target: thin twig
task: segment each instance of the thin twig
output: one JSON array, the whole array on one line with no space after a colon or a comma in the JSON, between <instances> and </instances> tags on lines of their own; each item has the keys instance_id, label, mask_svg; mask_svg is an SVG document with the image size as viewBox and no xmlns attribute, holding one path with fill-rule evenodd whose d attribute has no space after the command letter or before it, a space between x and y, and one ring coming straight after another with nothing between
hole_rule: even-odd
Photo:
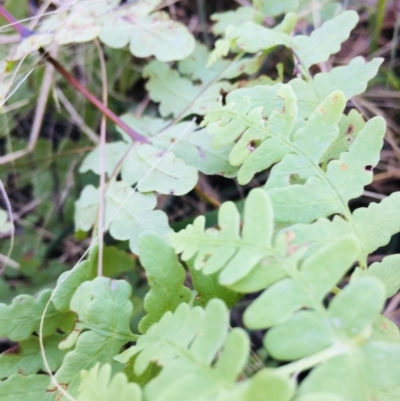
<instances>
[{"instance_id":1,"label":"thin twig","mask_svg":"<svg viewBox=\"0 0 400 401\"><path fill-rule=\"evenodd\" d=\"M95 131L88 126L86 124L74 107L59 88L56 88L56 93L60 101L65 108L69 114L74 124L76 124L81 131L95 144L99 144L100 141L98 136Z\"/></svg>"},{"instance_id":2,"label":"thin twig","mask_svg":"<svg viewBox=\"0 0 400 401\"><path fill-rule=\"evenodd\" d=\"M0 157L0 165L8 163L18 158L25 156L33 151L40 133L43 121L48 98L50 91L53 78L54 70L51 65L47 65L44 74L36 109L27 148L25 150L21 150L10 153L4 156Z\"/></svg>"},{"instance_id":3,"label":"thin twig","mask_svg":"<svg viewBox=\"0 0 400 401\"><path fill-rule=\"evenodd\" d=\"M99 189L100 196L99 200L98 221L98 263L97 276L103 276L103 265L104 233L105 193L105 162L106 154L105 156L106 134L106 119L104 113L101 120L100 137L100 156ZM101 72L103 104L107 106L108 98L107 71L103 50L98 40L94 40L97 47L100 61Z\"/></svg>"},{"instance_id":4,"label":"thin twig","mask_svg":"<svg viewBox=\"0 0 400 401\"><path fill-rule=\"evenodd\" d=\"M142 143L149 143L148 139L133 130L113 112L93 95L87 88L83 85L62 66L58 61L53 58L43 49L39 49L39 52L44 56L45 60L52 64L57 71L61 75L67 80L69 84L73 87L79 92L91 103L99 110L109 119L117 125L131 137L134 141Z\"/></svg>"}]
</instances>

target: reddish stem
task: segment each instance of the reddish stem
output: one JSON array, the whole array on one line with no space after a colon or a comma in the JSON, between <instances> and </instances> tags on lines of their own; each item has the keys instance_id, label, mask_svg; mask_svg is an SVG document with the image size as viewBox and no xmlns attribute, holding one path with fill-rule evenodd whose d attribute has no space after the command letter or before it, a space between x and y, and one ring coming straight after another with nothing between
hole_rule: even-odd
<instances>
[{"instance_id":1,"label":"reddish stem","mask_svg":"<svg viewBox=\"0 0 400 401\"><path fill-rule=\"evenodd\" d=\"M50 56L47 52L42 49L38 50L43 56L45 60L52 64L56 71L60 73L69 83L72 86L79 92L109 119L117 125L124 131L134 140L138 142L147 143L149 142L147 138L139 134L133 130L122 120L112 111L99 100L83 85L72 75L55 59Z\"/></svg>"},{"instance_id":2,"label":"reddish stem","mask_svg":"<svg viewBox=\"0 0 400 401\"><path fill-rule=\"evenodd\" d=\"M33 32L26 28L9 13L4 7L4 6L0 5L0 16L4 19L10 24L12 28L20 34L22 38L25 38L33 34Z\"/></svg>"},{"instance_id":3,"label":"reddish stem","mask_svg":"<svg viewBox=\"0 0 400 401\"><path fill-rule=\"evenodd\" d=\"M40 54L42 54L45 60L54 66L55 70L59 72L68 82L109 119L117 125L131 137L135 141L143 143L149 143L148 139L133 130L113 112L99 100L83 85L70 73L55 59L50 56L44 49L39 49ZM19 22L0 4L0 16L10 23L14 30L20 34L23 39L35 33L26 28Z\"/></svg>"}]
</instances>

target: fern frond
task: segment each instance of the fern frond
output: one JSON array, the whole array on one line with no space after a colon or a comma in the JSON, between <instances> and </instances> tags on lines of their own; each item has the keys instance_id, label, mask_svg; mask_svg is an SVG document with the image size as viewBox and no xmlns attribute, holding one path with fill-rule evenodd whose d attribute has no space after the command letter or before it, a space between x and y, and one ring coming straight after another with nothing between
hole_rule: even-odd
<instances>
[{"instance_id":1,"label":"fern frond","mask_svg":"<svg viewBox=\"0 0 400 401\"><path fill-rule=\"evenodd\" d=\"M104 363L112 362L112 358L116 355L124 344L137 338L130 332L129 321L133 307L130 300L131 286L124 280L113 280L103 277L98 277L91 281L86 281L79 286L72 298L70 307L79 317L75 328L67 339L60 346L64 348L71 348L76 341L74 349L67 353L60 368L56 373L55 377L58 382L68 385L68 391L75 395L79 384L79 374L81 370L91 369L97 362Z\"/></svg>"},{"instance_id":2,"label":"fern frond","mask_svg":"<svg viewBox=\"0 0 400 401\"><path fill-rule=\"evenodd\" d=\"M125 375L121 371L113 376L112 375L112 368L110 364L105 364L103 365L97 364L89 371L83 371L81 374L82 379L78 390L79 394L76 401L90 401L94 400L99 401L108 401L112 400L117 401L141 401L141 388L135 383L129 383Z\"/></svg>"},{"instance_id":3,"label":"fern frond","mask_svg":"<svg viewBox=\"0 0 400 401\"><path fill-rule=\"evenodd\" d=\"M400 199L400 193L396 192L384 199L379 203L371 203L367 208L359 208L355 210L348 221L339 216L335 216L332 221L323 218L310 225L306 224L300 224L289 227L288 231L294 234L293 243L300 245L307 243L309 244L307 253L311 254L321 247L330 243L343 235L353 234L358 243L359 260L364 262L364 266L368 255L377 250L379 247L387 245L391 237L400 230L400 212L398 207Z\"/></svg>"},{"instance_id":4,"label":"fern frond","mask_svg":"<svg viewBox=\"0 0 400 401\"><path fill-rule=\"evenodd\" d=\"M10 305L0 304L0 336L8 338L13 341L28 340L34 332L38 333L42 314L51 295L52 290L44 290L35 298L29 295L19 295L15 297ZM58 311L52 302L50 304L45 317L43 333L46 336L54 333L56 329L62 327L66 324L68 327L71 320L71 314ZM18 319L14 318L18 315Z\"/></svg>"},{"instance_id":5,"label":"fern frond","mask_svg":"<svg viewBox=\"0 0 400 401\"><path fill-rule=\"evenodd\" d=\"M157 204L156 196L152 193L143 194L135 191L130 185L122 181L118 181L110 184L105 195L105 221L110 232L113 237L120 240L129 240L130 246L133 252L138 253L138 247L139 237L142 232L146 230L152 230L163 236L169 235L170 230L166 214L159 210L153 210ZM87 185L83 190L80 197L75 204L75 226L76 230L88 231L95 223L99 205L99 189L91 185Z\"/></svg>"},{"instance_id":6,"label":"fern frond","mask_svg":"<svg viewBox=\"0 0 400 401\"><path fill-rule=\"evenodd\" d=\"M59 45L87 42L98 38L106 45L113 48L123 48L129 45L130 52L137 57L148 57L153 55L161 61L181 60L190 55L194 48L195 44L194 38L184 24L171 20L168 14L163 11L156 11L157 6L161 3L161 0L146 0L136 3L121 5L121 0L98 0L94 8L92 1L83 0L71 7L61 9L44 17L38 32L23 40L14 53L12 59L17 61L30 53L52 43Z\"/></svg>"},{"instance_id":7,"label":"fern frond","mask_svg":"<svg viewBox=\"0 0 400 401\"><path fill-rule=\"evenodd\" d=\"M274 258L275 254L283 251L272 246L273 224L273 214L268 195L261 189L254 189L249 194L245 203L243 223L243 228L241 229L240 215L235 206L232 202L225 202L220 208L218 218L219 230L211 229L205 231L205 220L203 216L197 217L193 224L178 233L172 233L170 239L177 253L181 253L182 260L188 260L195 256L194 268L208 275L220 271L219 280L222 285L230 285L246 276L254 266L264 259Z\"/></svg>"},{"instance_id":8,"label":"fern frond","mask_svg":"<svg viewBox=\"0 0 400 401\"><path fill-rule=\"evenodd\" d=\"M171 400L183 398L191 401L226 397L234 394L235 388L234 383L242 371L247 361L249 353L249 340L246 333L241 329L234 329L228 333L229 327L228 312L223 302L219 300L211 300L205 308L197 307L191 308L186 304L180 304L174 313L168 312L141 337L135 345L117 357L117 361L126 362L136 355L134 369L137 374L143 373L152 361L156 361L158 365L162 367L161 373L146 386L145 391L146 398L154 400Z\"/></svg>"},{"instance_id":9,"label":"fern frond","mask_svg":"<svg viewBox=\"0 0 400 401\"><path fill-rule=\"evenodd\" d=\"M179 304L189 302L191 298L191 290L183 285L186 277L184 268L178 261L173 248L160 237L150 232L141 234L139 245L140 261L146 272L147 279L150 286L150 290L145 297L144 302L144 308L148 314L140 321L139 328L140 332L144 333L168 311L173 312Z\"/></svg>"},{"instance_id":10,"label":"fern frond","mask_svg":"<svg viewBox=\"0 0 400 401\"><path fill-rule=\"evenodd\" d=\"M33 334L31 337L18 343L19 344L7 352L0 353L0 378L3 379L17 373L27 376L46 370L40 351L39 338ZM49 336L43 338L43 342L46 353L47 361L52 371L56 371L61 364L65 354L65 351L58 348L59 343L65 338L65 335L55 333Z\"/></svg>"}]
</instances>

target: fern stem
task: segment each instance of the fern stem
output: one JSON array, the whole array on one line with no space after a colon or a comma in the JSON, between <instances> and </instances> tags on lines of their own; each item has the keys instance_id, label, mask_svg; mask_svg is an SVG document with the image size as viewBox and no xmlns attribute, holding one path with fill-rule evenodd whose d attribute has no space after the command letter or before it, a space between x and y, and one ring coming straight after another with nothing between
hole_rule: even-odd
<instances>
[{"instance_id":1,"label":"fern stem","mask_svg":"<svg viewBox=\"0 0 400 401\"><path fill-rule=\"evenodd\" d=\"M334 357L342 354L347 351L347 347L335 345L308 357L303 358L299 360L277 368L278 371L285 375L291 375L295 373L300 372L312 368L318 364Z\"/></svg>"}]
</instances>

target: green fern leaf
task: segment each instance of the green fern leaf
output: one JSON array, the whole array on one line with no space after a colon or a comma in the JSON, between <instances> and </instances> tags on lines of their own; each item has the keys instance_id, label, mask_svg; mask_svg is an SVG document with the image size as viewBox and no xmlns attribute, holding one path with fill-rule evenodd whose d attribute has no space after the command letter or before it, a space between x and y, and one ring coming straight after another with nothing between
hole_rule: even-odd
<instances>
[{"instance_id":1,"label":"green fern leaf","mask_svg":"<svg viewBox=\"0 0 400 401\"><path fill-rule=\"evenodd\" d=\"M44 309L51 295L52 290L44 290L35 298L29 295L19 295L15 297L10 305L0 304L0 336L8 338L13 341L20 341L29 339L32 333L38 333L41 319ZM44 336L52 334L57 328L68 327L71 321L71 314L57 311L51 302L45 317L43 331ZM18 319L14 318L18 315Z\"/></svg>"},{"instance_id":2,"label":"green fern leaf","mask_svg":"<svg viewBox=\"0 0 400 401\"><path fill-rule=\"evenodd\" d=\"M398 205L399 201L400 193L396 192L384 199L379 203L372 203L366 208L359 208L354 211L351 217L353 224L350 224L340 216L335 216L332 221L323 218L310 225L302 224L292 226L287 230L294 234L293 242L298 245L309 243L309 248L306 254L311 254L321 247L335 241L338 237L352 233L358 244L359 254L358 259L362 261L367 259L367 256L378 248L387 244L392 236L400 230Z\"/></svg>"},{"instance_id":3,"label":"green fern leaf","mask_svg":"<svg viewBox=\"0 0 400 401\"><path fill-rule=\"evenodd\" d=\"M161 61L181 60L191 54L195 45L195 40L185 25L170 19L169 15L163 11L154 11L162 0L145 0L135 3L120 5L121 0L109 1L101 0L96 2L96 7L89 1L83 1L73 7L58 10L45 18L38 29L40 34L30 36L23 40L14 53L12 59L17 60L36 50L53 42L62 45L92 41L98 37L103 43L113 48L122 48L128 45L131 53L135 56L145 58L153 55Z\"/></svg>"},{"instance_id":4,"label":"green fern leaf","mask_svg":"<svg viewBox=\"0 0 400 401\"><path fill-rule=\"evenodd\" d=\"M143 373L152 361L157 361L158 365L163 367L161 373L146 386L145 391L146 398L159 401L168 401L183 397L191 401L206 399L231 394L230 389L234 390L234 383L246 364L249 352L249 341L245 332L241 329L234 329L228 334L229 325L227 309L221 300L211 300L205 308L196 307L191 310L187 304L180 304L174 313L168 312L141 337L135 345L116 358L117 360L125 363L131 358L138 354L135 362L134 369L137 374ZM214 367L210 366L222 348L222 351Z\"/></svg>"},{"instance_id":5,"label":"green fern leaf","mask_svg":"<svg viewBox=\"0 0 400 401\"><path fill-rule=\"evenodd\" d=\"M320 28L313 31L309 37L301 35L295 36L293 39L293 48L297 57L303 68L307 69L311 66L328 60L329 56L339 51L341 43L348 39L351 31L354 28L358 21L358 14L354 11L345 11L336 17L324 23Z\"/></svg>"},{"instance_id":6,"label":"green fern leaf","mask_svg":"<svg viewBox=\"0 0 400 401\"><path fill-rule=\"evenodd\" d=\"M356 12L352 11L346 11L336 17L326 22L318 29L314 30L310 36L298 35L293 38L284 32L280 31L279 26L273 29L269 29L256 24L252 22L247 22L232 30L228 30L225 41L229 48L233 44L245 52L254 53L271 49L277 46L282 45L292 49L304 73L313 65L326 61L330 55L339 51L341 43L347 39L358 21L358 16ZM293 23L289 23L289 28L293 29Z\"/></svg>"},{"instance_id":7,"label":"green fern leaf","mask_svg":"<svg viewBox=\"0 0 400 401\"><path fill-rule=\"evenodd\" d=\"M305 81L297 78L289 82L298 98L299 116L303 118L309 117L315 110L323 99L333 92L338 90L344 93L347 100L365 91L367 87L367 83L376 75L379 67L384 60L380 58L376 58L366 63L362 57L356 57L350 61L348 65L333 68L328 72L316 74L311 81Z\"/></svg>"},{"instance_id":8,"label":"green fern leaf","mask_svg":"<svg viewBox=\"0 0 400 401\"><path fill-rule=\"evenodd\" d=\"M92 228L95 223L99 208L99 190L92 185L88 185L82 189L79 199L75 203L75 231L82 231L87 232Z\"/></svg>"},{"instance_id":9,"label":"green fern leaf","mask_svg":"<svg viewBox=\"0 0 400 401\"><path fill-rule=\"evenodd\" d=\"M259 107L253 108L249 100L246 96L236 105L232 103L212 111L206 115L204 123L210 133L216 135L213 144L217 146L227 145L240 136L230 155L230 163L236 165L243 164L238 173L238 181L242 184L249 182L255 173L263 170L280 161L289 154L284 161L273 169L270 178L271 182L270 186L276 186L276 175L280 181L287 180L286 176L294 174L300 174L302 180L316 174L317 164L338 134L337 125L341 117L344 106L344 96L339 92L335 92L328 97L310 118L305 126L298 129L291 140L290 136L295 124L297 113L296 98L289 85L279 85L276 96L284 99L283 112L275 110L269 115L267 126L262 117L262 111ZM324 136L318 135L322 130ZM317 134L319 141L314 140Z\"/></svg>"},{"instance_id":10,"label":"green fern leaf","mask_svg":"<svg viewBox=\"0 0 400 401\"><path fill-rule=\"evenodd\" d=\"M53 302L56 308L61 311L66 311L70 310L70 302L72 297L79 285L86 281L94 279L97 275L98 261L98 247L93 247L90 252L88 259L77 264L73 269L60 275L56 288L53 294ZM134 261L126 252L111 246L103 248L103 254L102 258L103 264L103 272L104 276L113 278L119 276L121 273L133 270L134 266Z\"/></svg>"},{"instance_id":11,"label":"green fern leaf","mask_svg":"<svg viewBox=\"0 0 400 401\"><path fill-rule=\"evenodd\" d=\"M119 164L122 163L122 180L128 184L132 185L137 184L137 187L140 192L147 192L156 191L163 194L168 194L183 195L193 189L196 184L198 179L197 170L181 159L176 157L173 152L166 153L158 148L148 144L138 144L134 145L120 141L106 144L105 148L106 172L110 177ZM80 168L80 172L83 173L90 170L100 175L100 149L99 147L87 155Z\"/></svg>"},{"instance_id":12,"label":"green fern leaf","mask_svg":"<svg viewBox=\"0 0 400 401\"><path fill-rule=\"evenodd\" d=\"M387 392L397 389L400 378L400 373L396 368L400 355L400 348L398 345L381 342L369 342L347 355L342 355L332 359L326 363L319 366L311 372L300 386L300 394L326 391L336 394L346 401L365 401L371 389Z\"/></svg>"},{"instance_id":13,"label":"green fern leaf","mask_svg":"<svg viewBox=\"0 0 400 401\"><path fill-rule=\"evenodd\" d=\"M206 363L211 363L217 353L223 344L226 338L229 324L227 309L223 302L219 300L212 300L204 310L200 307L196 307L192 309L185 303L180 304L174 313L170 312L165 313L161 320L150 327L146 334L140 337L136 345L130 348L114 359L120 362L126 362L135 355L140 353L135 365L135 372L138 374L142 373L152 361L157 361L158 365L162 366L166 366L178 357L184 358L189 348L191 354L197 359ZM212 328L211 320L215 326ZM218 322L217 326L214 322Z\"/></svg>"},{"instance_id":14,"label":"green fern leaf","mask_svg":"<svg viewBox=\"0 0 400 401\"><path fill-rule=\"evenodd\" d=\"M212 32L216 35L223 35L226 31L229 26L237 27L249 21L261 24L263 21L263 16L258 11L251 7L240 7L233 11L229 11L221 13L215 13L211 15L210 19L215 22L212 27Z\"/></svg>"},{"instance_id":15,"label":"green fern leaf","mask_svg":"<svg viewBox=\"0 0 400 401\"><path fill-rule=\"evenodd\" d=\"M112 376L112 366L108 364L101 365L97 364L89 371L83 371L81 374L82 379L78 390L79 394L76 401L90 401L94 400L101 401L107 401L111 400L118 401L141 401L141 388L135 383L129 383L125 375L120 372Z\"/></svg>"},{"instance_id":16,"label":"green fern leaf","mask_svg":"<svg viewBox=\"0 0 400 401\"><path fill-rule=\"evenodd\" d=\"M160 237L153 233L145 233L141 235L139 246L140 261L145 270L150 287L150 291L146 296L144 300L144 308L148 314L141 320L139 327L140 333L145 333L151 325L159 321L165 312L169 311L173 312L182 301L188 303L191 298L191 290L183 285L186 277L184 268L178 261L173 248Z\"/></svg>"},{"instance_id":17,"label":"green fern leaf","mask_svg":"<svg viewBox=\"0 0 400 401\"><path fill-rule=\"evenodd\" d=\"M262 401L268 399L276 401L288 401L292 399L295 390L293 382L285 375L271 369L263 369L255 374L251 379L245 392L243 397L245 401Z\"/></svg>"},{"instance_id":18,"label":"green fern leaf","mask_svg":"<svg viewBox=\"0 0 400 401\"><path fill-rule=\"evenodd\" d=\"M210 175L218 174L228 178L236 176L237 171L237 167L231 165L228 160L232 146L228 146L223 148L217 149L213 148L211 144L212 140L212 136L207 133L205 129L199 130L191 131L189 127L198 128L189 122L182 122L162 132L151 140L155 147L168 151L173 143L173 153L179 158L183 160L189 165L194 167L199 171L205 174ZM182 135L186 132L188 134Z\"/></svg>"},{"instance_id":19,"label":"green fern leaf","mask_svg":"<svg viewBox=\"0 0 400 401\"><path fill-rule=\"evenodd\" d=\"M293 40L290 35L277 29L269 29L257 24L253 22L247 22L244 24L239 26L231 31L227 31L226 39L229 46L233 43L241 50L250 53L255 53L268 50L280 45L290 48L292 46Z\"/></svg>"},{"instance_id":20,"label":"green fern leaf","mask_svg":"<svg viewBox=\"0 0 400 401\"><path fill-rule=\"evenodd\" d=\"M320 161L327 162L331 160L339 158L341 153L348 151L350 146L354 141L358 134L365 126L365 121L363 117L359 112L353 109L347 115L343 114L341 119L339 122L339 133L335 140L332 142L327 151Z\"/></svg>"},{"instance_id":21,"label":"green fern leaf","mask_svg":"<svg viewBox=\"0 0 400 401\"><path fill-rule=\"evenodd\" d=\"M178 72L170 68L167 64L157 61L153 61L146 66L143 71L143 76L148 79L146 87L152 100L156 102L160 103L159 112L162 117L166 117L172 115L181 119L191 114L203 115L209 110L217 104L220 97L221 90L228 92L231 88L231 84L226 81L217 82L211 85L195 85L189 80L180 76Z\"/></svg>"},{"instance_id":22,"label":"green fern leaf","mask_svg":"<svg viewBox=\"0 0 400 401\"><path fill-rule=\"evenodd\" d=\"M285 99L278 95L281 86L281 82L276 84L268 85L257 85L234 90L229 93L226 98L226 104L234 103L238 104L247 96L251 102L251 108L262 108L262 117L267 118L275 111L283 111L285 104ZM214 122L219 116L213 116L211 112L205 118L210 118L210 122ZM225 116L226 120L228 120L228 116ZM214 133L218 136L218 131ZM248 100L245 104L249 102Z\"/></svg>"},{"instance_id":23,"label":"green fern leaf","mask_svg":"<svg viewBox=\"0 0 400 401\"><path fill-rule=\"evenodd\" d=\"M171 234L171 241L177 253L182 253L182 260L186 261L196 255L193 268L200 270L205 274L212 274L223 269L219 277L220 284L230 285L246 276L252 268L264 258L273 258L276 251L272 245L273 223L273 214L268 195L262 189L255 189L250 192L245 204L243 227L240 234L240 216L233 202L225 202L219 210L218 223L220 230L209 229L205 231L205 220L203 216L197 217L193 224L178 233Z\"/></svg>"},{"instance_id":24,"label":"green fern leaf","mask_svg":"<svg viewBox=\"0 0 400 401\"><path fill-rule=\"evenodd\" d=\"M150 145L144 144L145 145L134 146L122 166L122 179L127 183L131 185L138 183L138 190L142 192L147 192L156 191L163 194L184 195L194 188L197 182L198 178L197 170L178 158L171 152L166 153Z\"/></svg>"},{"instance_id":25,"label":"green fern leaf","mask_svg":"<svg viewBox=\"0 0 400 401\"><path fill-rule=\"evenodd\" d=\"M195 45L194 38L185 26L178 22L171 20L168 14L163 11L152 12L149 16L149 7L145 13L141 1L121 8L115 12L106 15L102 20L102 30L99 36L100 40L107 45L114 48L123 48L129 44L129 49L132 54L137 57L144 58L154 55L159 61L168 62L174 60L180 60L185 58L192 53ZM154 9L158 5L154 3L150 6Z\"/></svg>"},{"instance_id":26,"label":"green fern leaf","mask_svg":"<svg viewBox=\"0 0 400 401\"><path fill-rule=\"evenodd\" d=\"M167 160L163 159L157 163L157 168L155 174L148 174L151 166L136 156L137 151L131 150L132 140L127 135L120 131L124 141L119 141L106 144L105 149L105 170L110 177L122 161L122 174L123 180L132 184L137 183L137 178L132 181L130 169L132 164L139 164L142 169L146 169L146 183L150 180L154 190L161 193L166 192L164 183L156 180L156 175L163 174L169 185L176 193L184 191L188 192L193 188L194 174L193 170L190 166L194 167L199 171L209 175L216 174L234 178L238 169L228 163L228 157L232 146L215 150L211 145L212 137L203 130L199 130L197 125L191 122L182 122L166 128L172 122L161 119L143 117L139 119L131 115L123 115L123 120L136 131L149 138L153 146L152 152L161 156L165 150L177 157L168 156ZM89 171L99 174L100 170L99 160L100 156L100 148L96 148L86 156L79 170L82 173ZM182 169L180 181L187 182L183 174L189 174L189 185L185 185L174 183L174 176L168 177L168 171L174 169L178 164ZM186 161L187 167L181 162Z\"/></svg>"},{"instance_id":27,"label":"green fern leaf","mask_svg":"<svg viewBox=\"0 0 400 401\"><path fill-rule=\"evenodd\" d=\"M370 254L380 247L388 244L392 235L400 231L400 221L399 223L400 214L399 208L400 192L395 192L383 200L379 203L372 203L366 208L360 208L354 211L353 215L356 227L357 234L360 239L362 252L365 254Z\"/></svg>"},{"instance_id":28,"label":"green fern leaf","mask_svg":"<svg viewBox=\"0 0 400 401\"><path fill-rule=\"evenodd\" d=\"M400 331L398 326L391 320L387 318L382 315L379 315L378 319L374 320L373 327L374 330L371 336L372 340L391 342L395 343L400 344Z\"/></svg>"},{"instance_id":29,"label":"green fern leaf","mask_svg":"<svg viewBox=\"0 0 400 401\"><path fill-rule=\"evenodd\" d=\"M368 393L369 399L375 400L378 401L397 401L400 397L400 387L390 391L385 391L374 389L369 389Z\"/></svg>"},{"instance_id":30,"label":"green fern leaf","mask_svg":"<svg viewBox=\"0 0 400 401\"><path fill-rule=\"evenodd\" d=\"M307 180L305 185L294 185L284 188L274 188L269 191L278 221L287 223L300 222L308 223L319 217L340 213L344 214L347 218L351 218L350 212L347 207L348 200L361 196L364 186L372 182L372 170L378 162L385 132L385 121L379 117L375 117L366 124L352 144L348 152L342 153L339 160L334 160L329 163L326 174L317 174L321 177L312 177Z\"/></svg>"},{"instance_id":31,"label":"green fern leaf","mask_svg":"<svg viewBox=\"0 0 400 401\"><path fill-rule=\"evenodd\" d=\"M350 237L346 237L321 249L304 261L300 269L296 267L297 259L291 259L291 265L286 267L286 272L290 277L279 281L262 293L245 311L244 318L246 326L253 329L270 327L285 321L296 311L304 306L318 308L326 294L335 286L349 268L356 257L356 242Z\"/></svg>"},{"instance_id":32,"label":"green fern leaf","mask_svg":"<svg viewBox=\"0 0 400 401\"><path fill-rule=\"evenodd\" d=\"M122 280L112 280L102 277L98 277L92 281L87 281L79 286L71 301L71 310L78 315L78 322L75 329L71 334L72 338L67 338L62 347L71 347L77 338L75 349L67 353L61 366L55 376L58 382L68 384L68 390L71 394L75 394L79 383L79 372L83 369L91 369L97 362L109 363L125 343L136 339L129 329L129 323L133 308L130 300L131 288L127 282ZM87 330L81 334L81 330Z\"/></svg>"},{"instance_id":33,"label":"green fern leaf","mask_svg":"<svg viewBox=\"0 0 400 401\"><path fill-rule=\"evenodd\" d=\"M254 6L261 11L264 15L271 16L277 16L281 14L296 10L299 5L299 0L285 0L281 1L261 0L253 0Z\"/></svg>"},{"instance_id":34,"label":"green fern leaf","mask_svg":"<svg viewBox=\"0 0 400 401\"><path fill-rule=\"evenodd\" d=\"M31 337L18 343L18 344L0 355L0 377L3 379L17 373L21 374L25 376L31 375L37 373L39 370L46 371L40 350L39 340L37 336L31 336ZM56 371L59 367L64 357L65 352L57 347L61 340L66 336L56 333L43 339L43 343L46 353L47 361L50 367L51 371Z\"/></svg>"},{"instance_id":35,"label":"green fern leaf","mask_svg":"<svg viewBox=\"0 0 400 401\"><path fill-rule=\"evenodd\" d=\"M220 59L215 62L209 67L207 67L207 61L210 57L210 52L204 44L197 43L194 52L188 57L178 63L178 68L181 74L188 76L192 81L199 80L204 84L209 84L224 79L233 79L238 77L243 74L252 75L258 71L264 59L262 53L253 57L249 57L231 60L226 60Z\"/></svg>"},{"instance_id":36,"label":"green fern leaf","mask_svg":"<svg viewBox=\"0 0 400 401\"><path fill-rule=\"evenodd\" d=\"M400 255L396 254L385 257L381 262L376 262L370 265L367 271L362 271L361 269L357 269L354 274L353 272L352 278L359 278L365 276L363 275L372 276L377 278L384 284L386 291L386 298L390 298L398 292L400 288L400 279L398 276L398 268L400 261Z\"/></svg>"},{"instance_id":37,"label":"green fern leaf","mask_svg":"<svg viewBox=\"0 0 400 401\"><path fill-rule=\"evenodd\" d=\"M26 376L18 374L14 374L4 381L0 381L0 398L9 401L25 401L28 399L38 401L54 401L54 395L46 391L49 380L48 376L44 375L34 375Z\"/></svg>"},{"instance_id":38,"label":"green fern leaf","mask_svg":"<svg viewBox=\"0 0 400 401\"><path fill-rule=\"evenodd\" d=\"M115 238L121 240L129 240L131 250L138 254L138 244L140 233L146 230L151 230L165 237L170 231L168 224L167 217L164 212L157 210L153 210L157 202L154 194L144 194L136 192L131 186L121 180L110 184L107 190L105 198L105 220L111 235ZM99 190L92 185L88 185L83 190L79 199L75 204L75 226L76 230L88 231L94 224L98 212Z\"/></svg>"},{"instance_id":39,"label":"green fern leaf","mask_svg":"<svg viewBox=\"0 0 400 401\"><path fill-rule=\"evenodd\" d=\"M77 264L73 269L60 275L56 288L53 295L53 302L56 308L61 311L70 311L70 302L77 288L84 282L95 278L97 272L98 248L94 247L89 254L88 259Z\"/></svg>"}]
</instances>

